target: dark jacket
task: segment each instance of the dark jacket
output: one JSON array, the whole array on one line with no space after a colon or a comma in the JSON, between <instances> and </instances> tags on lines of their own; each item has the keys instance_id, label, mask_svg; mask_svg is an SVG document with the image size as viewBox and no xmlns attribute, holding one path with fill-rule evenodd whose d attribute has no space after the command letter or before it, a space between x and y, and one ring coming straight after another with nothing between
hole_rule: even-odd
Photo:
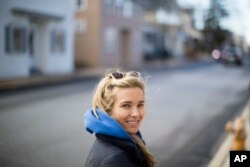
<instances>
[{"instance_id":1,"label":"dark jacket","mask_svg":"<svg viewBox=\"0 0 250 167\"><path fill-rule=\"evenodd\" d=\"M87 131L91 133L96 133L96 139L90 151L85 164L85 167L147 167L146 162L141 152L136 144L132 139L118 123L108 115L100 110L96 110L96 114L94 114L93 110L88 110L84 115L84 125ZM139 131L137 136L141 137Z\"/></svg>"}]
</instances>

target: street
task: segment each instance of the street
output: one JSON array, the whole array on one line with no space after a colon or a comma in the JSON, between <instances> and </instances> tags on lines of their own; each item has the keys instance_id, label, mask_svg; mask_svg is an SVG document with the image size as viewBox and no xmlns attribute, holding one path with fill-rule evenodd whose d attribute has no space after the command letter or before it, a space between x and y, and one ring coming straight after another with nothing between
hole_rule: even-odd
<instances>
[{"instance_id":1,"label":"street","mask_svg":"<svg viewBox=\"0 0 250 167\"><path fill-rule=\"evenodd\" d=\"M224 124L230 119L239 114L247 101L249 97L248 90L250 75L244 68L230 67L226 67L219 64L212 64L210 65L171 70L141 71L147 80L146 103L146 114L141 130L144 140L158 162L157 166L162 167L166 166L179 167L184 166L188 167L205 166L215 150L217 145L223 137L224 133ZM83 129L82 115L91 105L92 93L97 80L86 80L86 81L68 84L29 90L8 95L0 96L0 167L42 167L46 166L59 167L77 167L84 166L85 160L95 136L91 135Z\"/></svg>"}]
</instances>

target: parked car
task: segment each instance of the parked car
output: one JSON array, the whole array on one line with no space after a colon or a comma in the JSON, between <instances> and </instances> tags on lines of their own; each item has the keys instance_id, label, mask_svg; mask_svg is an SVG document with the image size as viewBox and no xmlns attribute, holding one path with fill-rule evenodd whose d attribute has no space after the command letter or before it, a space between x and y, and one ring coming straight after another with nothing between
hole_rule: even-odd
<instances>
[{"instance_id":1,"label":"parked car","mask_svg":"<svg viewBox=\"0 0 250 167\"><path fill-rule=\"evenodd\" d=\"M227 65L231 65L230 64L239 66L243 65L243 61L242 60L243 56L241 51L240 48L236 47L226 47L221 50L214 50L212 53L212 57L223 64Z\"/></svg>"},{"instance_id":2,"label":"parked car","mask_svg":"<svg viewBox=\"0 0 250 167\"><path fill-rule=\"evenodd\" d=\"M164 60L171 57L170 53L164 48L160 48L161 47L157 48L153 48L152 51L144 52L144 57L146 61L155 60Z\"/></svg>"},{"instance_id":3,"label":"parked car","mask_svg":"<svg viewBox=\"0 0 250 167\"><path fill-rule=\"evenodd\" d=\"M233 64L239 66L243 65L242 58L242 53L240 49L236 47L229 47L231 48L226 49L228 50L222 51L221 56L223 63L228 64Z\"/></svg>"}]
</instances>

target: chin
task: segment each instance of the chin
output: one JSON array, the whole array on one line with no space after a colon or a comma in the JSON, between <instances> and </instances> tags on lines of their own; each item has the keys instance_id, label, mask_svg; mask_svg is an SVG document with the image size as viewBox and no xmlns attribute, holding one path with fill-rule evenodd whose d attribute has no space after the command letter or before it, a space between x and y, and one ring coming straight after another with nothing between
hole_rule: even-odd
<instances>
[{"instance_id":1,"label":"chin","mask_svg":"<svg viewBox=\"0 0 250 167\"><path fill-rule=\"evenodd\" d=\"M127 132L130 134L135 134L140 130L136 129L138 130L128 130Z\"/></svg>"}]
</instances>

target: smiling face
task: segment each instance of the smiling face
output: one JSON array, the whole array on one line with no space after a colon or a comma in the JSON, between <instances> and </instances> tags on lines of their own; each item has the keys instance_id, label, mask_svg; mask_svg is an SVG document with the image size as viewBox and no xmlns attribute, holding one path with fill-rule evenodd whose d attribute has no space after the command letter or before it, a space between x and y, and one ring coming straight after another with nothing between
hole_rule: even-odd
<instances>
[{"instance_id":1,"label":"smiling face","mask_svg":"<svg viewBox=\"0 0 250 167\"><path fill-rule=\"evenodd\" d=\"M144 91L137 87L135 88L121 88L115 87L113 91L115 95L116 99L113 107L111 111L110 112L111 117L113 117L125 130L127 132L131 134L134 134L138 132L140 125L144 117Z\"/></svg>"}]
</instances>

